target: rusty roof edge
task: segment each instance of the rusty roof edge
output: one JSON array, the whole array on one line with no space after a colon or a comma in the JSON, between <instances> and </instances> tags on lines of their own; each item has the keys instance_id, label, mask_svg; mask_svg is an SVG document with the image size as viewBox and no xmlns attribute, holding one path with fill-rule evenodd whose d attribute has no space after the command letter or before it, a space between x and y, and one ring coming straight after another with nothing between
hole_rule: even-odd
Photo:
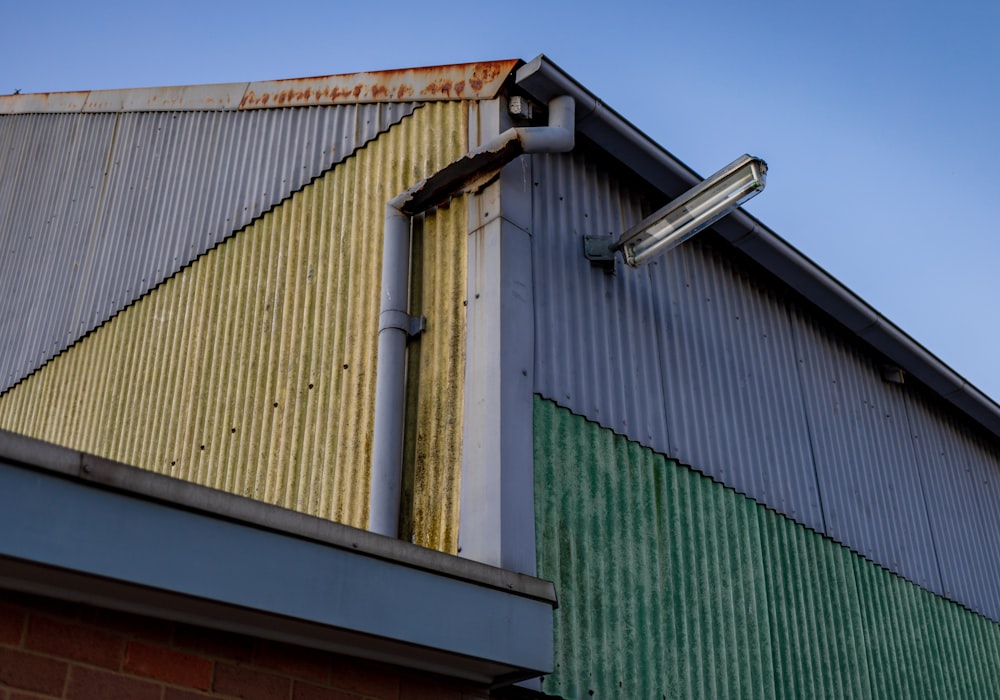
<instances>
[{"instance_id":1,"label":"rusty roof edge","mask_svg":"<svg viewBox=\"0 0 1000 700\"><path fill-rule=\"evenodd\" d=\"M1000 438L1000 406L833 276L761 222L741 209L713 226L729 242L767 270L788 283L805 299L828 314L876 351L896 362L899 366L994 435ZM577 101L577 129L652 185L668 195L676 195L701 181L701 177L603 102L543 54L517 69L516 85L543 103L558 94L570 94Z\"/></svg>"},{"instance_id":2,"label":"rusty roof edge","mask_svg":"<svg viewBox=\"0 0 1000 700\"><path fill-rule=\"evenodd\" d=\"M404 102L493 99L510 76L522 63L518 58L494 61L266 81L85 91L0 95L0 114L39 113L77 113L163 111L220 111L391 102Z\"/></svg>"}]
</instances>

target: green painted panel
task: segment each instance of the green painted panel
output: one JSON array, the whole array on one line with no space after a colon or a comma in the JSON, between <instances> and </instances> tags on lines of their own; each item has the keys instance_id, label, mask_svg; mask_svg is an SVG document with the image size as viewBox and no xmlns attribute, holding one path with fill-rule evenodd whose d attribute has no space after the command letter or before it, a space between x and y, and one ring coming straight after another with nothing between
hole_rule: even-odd
<instances>
[{"instance_id":1,"label":"green painted panel","mask_svg":"<svg viewBox=\"0 0 1000 700\"><path fill-rule=\"evenodd\" d=\"M846 548L689 469L536 396L535 405L535 490L539 576L555 581L561 602L555 618L555 671L542 682L545 692L567 698L773 698L995 697L1000 690L1000 626L894 575Z\"/></svg>"}]
</instances>

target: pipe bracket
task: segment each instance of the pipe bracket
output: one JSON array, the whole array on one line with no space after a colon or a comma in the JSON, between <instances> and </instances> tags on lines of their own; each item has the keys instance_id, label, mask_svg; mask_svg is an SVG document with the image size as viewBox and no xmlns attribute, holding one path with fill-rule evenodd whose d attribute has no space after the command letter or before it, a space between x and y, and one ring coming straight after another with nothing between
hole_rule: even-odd
<instances>
[{"instance_id":1,"label":"pipe bracket","mask_svg":"<svg viewBox=\"0 0 1000 700\"><path fill-rule=\"evenodd\" d=\"M387 329L393 329L400 330L407 334L408 338L414 338L423 333L426 329L426 317L420 315L416 316L412 316L403 311L395 310L387 310L380 313L379 333Z\"/></svg>"}]
</instances>

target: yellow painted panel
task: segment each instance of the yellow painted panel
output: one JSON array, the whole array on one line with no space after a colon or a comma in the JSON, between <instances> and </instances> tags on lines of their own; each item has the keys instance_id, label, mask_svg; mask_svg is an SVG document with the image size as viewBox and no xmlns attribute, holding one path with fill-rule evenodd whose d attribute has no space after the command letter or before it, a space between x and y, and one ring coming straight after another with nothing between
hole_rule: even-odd
<instances>
[{"instance_id":1,"label":"yellow painted panel","mask_svg":"<svg viewBox=\"0 0 1000 700\"><path fill-rule=\"evenodd\" d=\"M459 481L461 459L464 376L454 371L465 367L466 262L456 265L451 259L457 255L467 260L467 222L459 218L466 213L464 203L447 216L428 217L414 228L412 254L411 311L428 317L428 330L410 345L407 374L420 380L408 382L407 417L406 452L407 470L404 477L404 503L401 534L419 545L458 553Z\"/></svg>"},{"instance_id":2,"label":"yellow painted panel","mask_svg":"<svg viewBox=\"0 0 1000 700\"><path fill-rule=\"evenodd\" d=\"M428 104L128 308L0 398L0 427L179 478L360 527L366 526L384 207L387 199L464 153L467 118L463 102ZM412 509L417 515L413 538L425 545L454 552L457 546L458 484L464 375L465 206L461 199L424 217L415 251L414 312L428 316L428 330L416 343L410 370L410 421L419 446L411 467Z\"/></svg>"}]
</instances>

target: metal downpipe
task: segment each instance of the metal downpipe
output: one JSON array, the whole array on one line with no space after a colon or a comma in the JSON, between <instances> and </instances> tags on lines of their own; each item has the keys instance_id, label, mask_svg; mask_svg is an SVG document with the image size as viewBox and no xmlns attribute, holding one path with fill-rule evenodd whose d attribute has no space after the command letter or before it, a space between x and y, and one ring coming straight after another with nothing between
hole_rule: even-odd
<instances>
[{"instance_id":1,"label":"metal downpipe","mask_svg":"<svg viewBox=\"0 0 1000 700\"><path fill-rule=\"evenodd\" d=\"M389 537L398 537L404 427L406 351L411 321L408 311L411 217L479 185L519 155L531 153L567 152L573 149L575 138L575 104L572 97L560 96L549 101L549 125L544 127L516 127L507 130L482 146L470 152L387 202L385 214L375 395L375 401L368 530Z\"/></svg>"}]
</instances>

